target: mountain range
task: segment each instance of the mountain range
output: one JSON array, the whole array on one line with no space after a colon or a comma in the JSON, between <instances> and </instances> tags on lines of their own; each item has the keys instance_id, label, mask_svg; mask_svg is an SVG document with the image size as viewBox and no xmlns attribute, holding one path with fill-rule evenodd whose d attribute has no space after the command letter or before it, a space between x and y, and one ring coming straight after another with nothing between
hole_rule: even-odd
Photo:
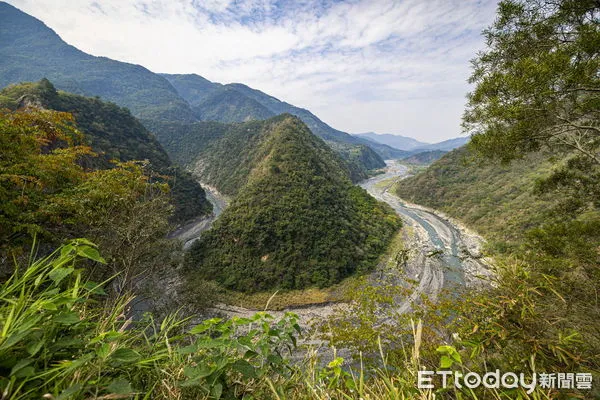
<instances>
[{"instance_id":1,"label":"mountain range","mask_svg":"<svg viewBox=\"0 0 600 400\"><path fill-rule=\"evenodd\" d=\"M368 140L372 142L389 146L399 150L407 151L413 154L424 151L435 151L433 150L449 151L462 146L469 141L469 137L458 137L431 144L419 141L413 138L399 135L389 134L380 134L373 132L355 134L354 136Z\"/></svg>"},{"instance_id":2,"label":"mountain range","mask_svg":"<svg viewBox=\"0 0 600 400\"><path fill-rule=\"evenodd\" d=\"M87 96L97 96L127 108L149 128L156 127L155 122L176 122L180 124L192 124L198 121L240 122L255 119L264 119L283 113L289 113L298 117L318 136L322 138L352 166L353 180L363 179L368 175L367 171L383 167L385 158L400 158L408 154L404 151L379 143L356 137L330 127L309 111L281 101L269 95L242 84L222 84L211 82L197 75L163 75L154 73L142 66L121 62L104 57L96 57L83 52L65 42L51 29L39 20L6 3L0 2L0 87L26 81L37 81L46 77L60 90ZM178 156L170 154L174 159Z\"/></svg>"}]
</instances>

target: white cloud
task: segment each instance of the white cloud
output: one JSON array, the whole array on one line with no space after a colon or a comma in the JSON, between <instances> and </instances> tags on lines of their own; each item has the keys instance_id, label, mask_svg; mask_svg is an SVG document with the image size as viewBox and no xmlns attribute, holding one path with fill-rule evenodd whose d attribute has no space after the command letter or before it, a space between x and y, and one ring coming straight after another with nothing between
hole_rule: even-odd
<instances>
[{"instance_id":1,"label":"white cloud","mask_svg":"<svg viewBox=\"0 0 600 400\"><path fill-rule=\"evenodd\" d=\"M460 135L459 126L465 95L468 90L469 61L483 45L479 32L493 20L497 0L468 1L460 0L358 0L338 2L323 0L39 0L8 0L12 4L44 21L68 42L89 53L143 65L156 72L196 73L219 82L243 82L293 104L308 108L335 128L352 132L372 130L410 135L423 140L434 141Z\"/></svg>"}]
</instances>

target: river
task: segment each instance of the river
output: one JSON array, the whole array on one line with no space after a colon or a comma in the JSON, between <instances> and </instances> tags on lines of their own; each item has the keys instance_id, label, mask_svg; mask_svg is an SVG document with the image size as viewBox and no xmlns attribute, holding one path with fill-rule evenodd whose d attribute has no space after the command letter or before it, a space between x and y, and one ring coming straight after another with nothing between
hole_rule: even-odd
<instances>
[{"instance_id":1,"label":"river","mask_svg":"<svg viewBox=\"0 0 600 400\"><path fill-rule=\"evenodd\" d=\"M416 205L405 202L389 191L395 180L406 178L410 174L407 167L395 161L386 161L385 172L359 184L374 197L390 205L401 217L404 225L404 247L410 250L405 264L402 278L403 282L407 279L418 283L408 298L398 299L395 308L400 313L408 311L423 294L434 300L443 289L451 290L457 286L471 286L486 283L485 277L489 274L487 263L482 257L481 250L484 240L479 236L441 213ZM299 314L301 326L306 326L316 321L328 319L342 304L317 304L279 311L269 311L276 317L280 317L286 310ZM256 311L222 304L215 307L214 311L230 316L249 316ZM375 284L380 273L381 264L373 273L371 279Z\"/></svg>"}]
</instances>

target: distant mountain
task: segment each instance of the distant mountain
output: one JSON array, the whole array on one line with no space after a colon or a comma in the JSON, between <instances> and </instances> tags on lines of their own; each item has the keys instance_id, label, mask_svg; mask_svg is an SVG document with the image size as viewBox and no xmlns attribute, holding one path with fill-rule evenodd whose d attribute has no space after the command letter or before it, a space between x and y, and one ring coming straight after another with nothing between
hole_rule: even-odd
<instances>
[{"instance_id":1,"label":"distant mountain","mask_svg":"<svg viewBox=\"0 0 600 400\"><path fill-rule=\"evenodd\" d=\"M402 150L409 151L420 147L427 146L428 144L409 137L399 135L387 134L380 134L373 132L364 133L356 134L354 136L366 139L378 143L387 145L397 149Z\"/></svg>"},{"instance_id":2,"label":"distant mountain","mask_svg":"<svg viewBox=\"0 0 600 400\"><path fill-rule=\"evenodd\" d=\"M66 43L52 30L42 22L6 3L0 1L0 88L12 83L31 81L38 81L44 77L49 79L57 88L73 93L89 96L100 96L105 99L129 108L135 116L142 118L153 118L191 121L195 120L192 110L167 80L143 67L87 54Z\"/></svg>"},{"instance_id":3,"label":"distant mountain","mask_svg":"<svg viewBox=\"0 0 600 400\"><path fill-rule=\"evenodd\" d=\"M207 201L204 191L190 174L173 165L166 152L155 138L129 111L114 104L101 101L96 98L90 98L63 92L58 92L48 80L45 79L38 83L27 83L10 86L0 91L0 108L15 109L25 104L35 104L47 109L72 113L79 129L83 132L86 140L99 157L86 160L86 167L103 168L113 167L109 160L129 161L134 160L148 160L153 171L174 178L169 181L175 209L174 222L183 222L211 211L211 204Z\"/></svg>"},{"instance_id":4,"label":"distant mountain","mask_svg":"<svg viewBox=\"0 0 600 400\"><path fill-rule=\"evenodd\" d=\"M356 134L354 136L378 143L387 145L397 149L407 151L411 154L428 150L436 150L449 151L462 146L469 141L469 137L459 137L432 144L428 144L409 137L390 134L380 134L372 132Z\"/></svg>"},{"instance_id":5,"label":"distant mountain","mask_svg":"<svg viewBox=\"0 0 600 400\"><path fill-rule=\"evenodd\" d=\"M199 119L204 121L237 122L246 122L252 120L262 120L270 118L278 114L273 112L255 100L242 95L234 89L228 86L224 86L214 91L198 104L192 107L195 116Z\"/></svg>"},{"instance_id":6,"label":"distant mountain","mask_svg":"<svg viewBox=\"0 0 600 400\"><path fill-rule=\"evenodd\" d=\"M362 154L358 158L364 160L366 169L382 168L384 164L381 159L400 158L408 154L384 144L371 142L332 128L309 111L292 105L260 91L239 83L223 85L218 83L213 83L198 75L175 75L163 74L179 92L182 97L192 104L196 116L202 120L212 120L222 122L238 122L264 119L269 116L287 113L297 116L309 127L312 132L326 141L335 149L345 154L347 159L353 159L352 155L358 151ZM372 148L378 155L368 154ZM366 148L355 146L368 146ZM215 113L215 109L221 110Z\"/></svg>"},{"instance_id":7,"label":"distant mountain","mask_svg":"<svg viewBox=\"0 0 600 400\"><path fill-rule=\"evenodd\" d=\"M401 161L412 164L423 165L428 165L442 157L442 156L448 152L441 150L429 150L417 153L416 153L402 159Z\"/></svg>"},{"instance_id":8,"label":"distant mountain","mask_svg":"<svg viewBox=\"0 0 600 400\"><path fill-rule=\"evenodd\" d=\"M192 107L197 106L212 94L220 89L223 85L208 80L196 74L159 74L170 82L182 98L186 100Z\"/></svg>"},{"instance_id":9,"label":"distant mountain","mask_svg":"<svg viewBox=\"0 0 600 400\"><path fill-rule=\"evenodd\" d=\"M450 151L454 149L458 148L468 143L471 137L458 137L456 138L450 139L440 142L436 143L415 148L413 151L435 150Z\"/></svg>"},{"instance_id":10,"label":"distant mountain","mask_svg":"<svg viewBox=\"0 0 600 400\"><path fill-rule=\"evenodd\" d=\"M192 248L186 258L187 281L193 282L195 278L215 280L227 288L247 292L331 285L356 272L366 272L375 266L379 256L400 224L399 219L390 208L379 203L361 188L352 184L348 178L343 161L297 117L286 114L264 121L249 122L213 137L197 163L197 173L222 191L234 196L233 201L216 222L211 230L206 232Z\"/></svg>"}]
</instances>

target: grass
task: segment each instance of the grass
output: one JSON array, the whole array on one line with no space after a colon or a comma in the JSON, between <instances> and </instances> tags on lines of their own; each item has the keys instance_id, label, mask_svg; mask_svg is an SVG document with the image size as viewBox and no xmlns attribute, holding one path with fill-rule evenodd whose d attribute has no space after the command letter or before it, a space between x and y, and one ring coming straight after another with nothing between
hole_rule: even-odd
<instances>
[{"instance_id":1,"label":"grass","mask_svg":"<svg viewBox=\"0 0 600 400\"><path fill-rule=\"evenodd\" d=\"M80 263L104 262L95 246L80 238L43 259L31 262L0 285L0 391L2 400L30 400L42 398L52 400L166 399L185 400L208 399L347 400L354 399L385 400L450 398L459 399L554 399L556 394L539 389L530 395L519 389L509 391L457 389L418 389L417 384L418 371L423 368L434 370L452 355L451 369L465 373L475 366L465 351L458 354L460 343L440 345L428 335L428 323L409 317L403 334L394 336L394 358L379 335L372 338L377 357L375 363L369 362L374 354L364 357L362 353L356 354L359 363L350 364L333 349L333 356L321 359L313 347L304 348L302 354L296 351L296 340L301 334L296 323L297 317L290 312L278 321L262 311L249 318L208 319L195 326L187 319L172 315L156 321L150 314L140 322L133 322L127 315L127 306L132 296L110 297L102 290L102 286L85 280ZM403 249L399 233L390 247L390 254Z\"/></svg>"},{"instance_id":2,"label":"grass","mask_svg":"<svg viewBox=\"0 0 600 400\"><path fill-rule=\"evenodd\" d=\"M345 289L350 286L356 277L350 277L337 284L327 288L310 288L302 290L279 291L273 292L261 292L249 294L231 291L227 291L223 297L223 301L230 305L238 306L254 310L282 310L288 308L309 306L344 301L344 297Z\"/></svg>"}]
</instances>

